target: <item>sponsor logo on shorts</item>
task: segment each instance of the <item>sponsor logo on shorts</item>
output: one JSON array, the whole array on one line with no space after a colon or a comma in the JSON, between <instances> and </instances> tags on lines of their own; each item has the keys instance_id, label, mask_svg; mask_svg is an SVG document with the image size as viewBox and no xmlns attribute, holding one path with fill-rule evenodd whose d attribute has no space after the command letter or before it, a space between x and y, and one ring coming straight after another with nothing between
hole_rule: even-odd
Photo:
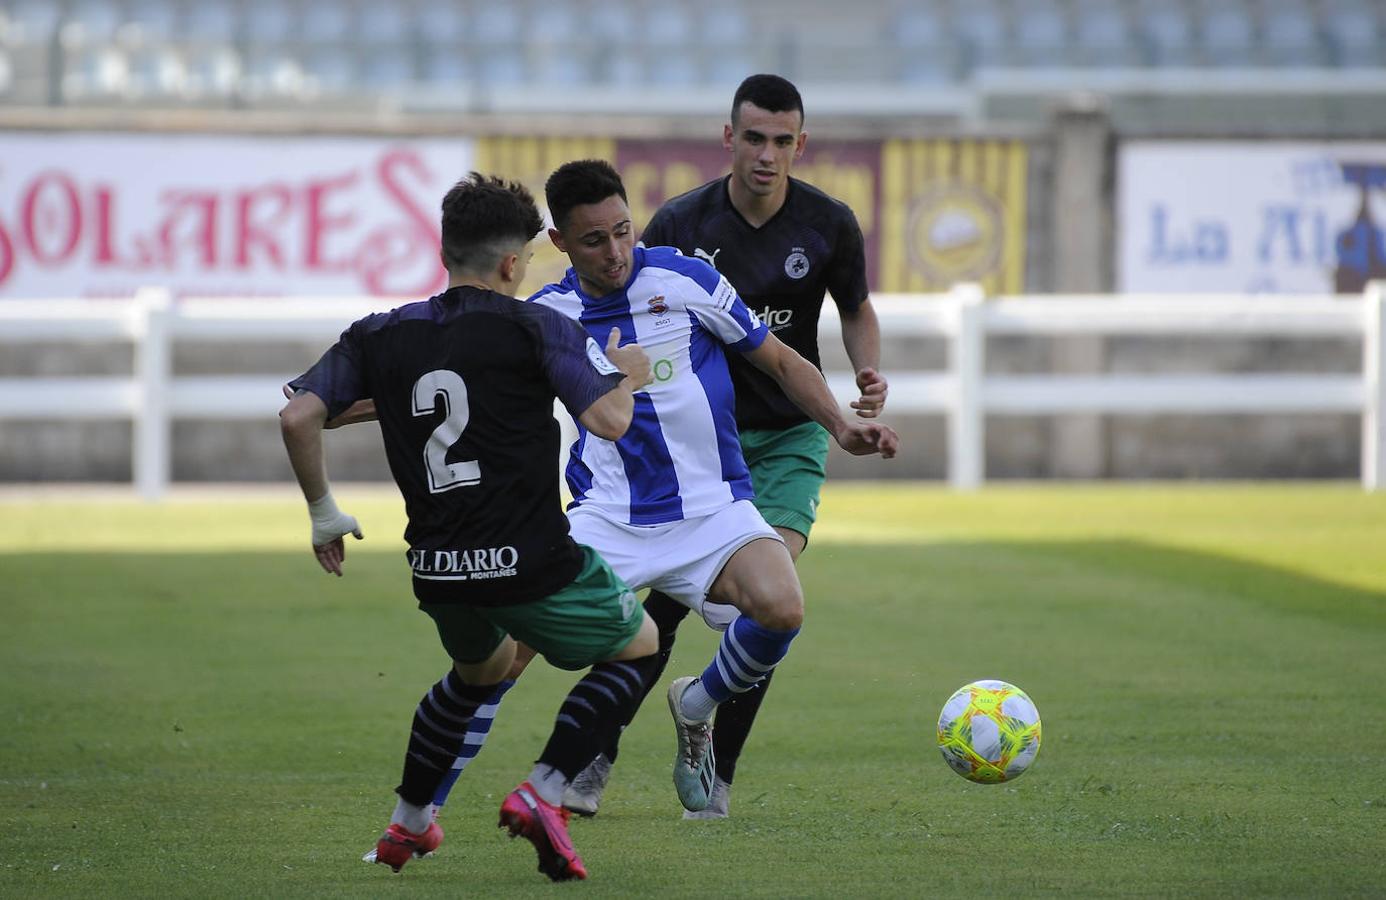
<instances>
[{"instance_id":1,"label":"sponsor logo on shorts","mask_svg":"<svg viewBox=\"0 0 1386 900\"><path fill-rule=\"evenodd\" d=\"M634 592L627 590L620 595L619 600L621 607L622 619L629 619L636 615L639 606L639 602Z\"/></svg>"},{"instance_id":2,"label":"sponsor logo on shorts","mask_svg":"<svg viewBox=\"0 0 1386 900\"><path fill-rule=\"evenodd\" d=\"M514 576L517 572L518 552L515 547L507 545L502 547L467 549L438 550L411 549L408 554L410 566L417 577L433 580L481 580Z\"/></svg>"}]
</instances>

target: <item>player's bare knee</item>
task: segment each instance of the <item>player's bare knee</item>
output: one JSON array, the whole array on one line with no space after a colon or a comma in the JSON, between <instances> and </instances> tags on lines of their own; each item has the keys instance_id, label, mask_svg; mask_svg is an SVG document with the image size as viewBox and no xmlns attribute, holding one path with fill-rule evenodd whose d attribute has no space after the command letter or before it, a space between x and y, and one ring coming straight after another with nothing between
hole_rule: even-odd
<instances>
[{"instance_id":1,"label":"player's bare knee","mask_svg":"<svg viewBox=\"0 0 1386 900\"><path fill-rule=\"evenodd\" d=\"M804 604L801 592L796 585L781 585L779 590L754 597L749 605L749 614L754 621L766 628L781 631L795 630L802 626L804 614Z\"/></svg>"}]
</instances>

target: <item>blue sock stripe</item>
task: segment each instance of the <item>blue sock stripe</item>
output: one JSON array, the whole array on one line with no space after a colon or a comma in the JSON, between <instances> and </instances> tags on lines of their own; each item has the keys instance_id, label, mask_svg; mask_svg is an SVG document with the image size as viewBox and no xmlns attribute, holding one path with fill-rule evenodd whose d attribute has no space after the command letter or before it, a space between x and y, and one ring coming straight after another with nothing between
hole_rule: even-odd
<instances>
[{"instance_id":1,"label":"blue sock stripe","mask_svg":"<svg viewBox=\"0 0 1386 900\"><path fill-rule=\"evenodd\" d=\"M715 657L701 675L700 680L704 688L712 699L717 702L723 702L731 696L731 692L718 668L718 662Z\"/></svg>"},{"instance_id":2,"label":"blue sock stripe","mask_svg":"<svg viewBox=\"0 0 1386 900\"><path fill-rule=\"evenodd\" d=\"M560 713L556 719L556 724L562 724L578 730L582 730L582 727L577 720L570 716L569 715Z\"/></svg>"}]
</instances>

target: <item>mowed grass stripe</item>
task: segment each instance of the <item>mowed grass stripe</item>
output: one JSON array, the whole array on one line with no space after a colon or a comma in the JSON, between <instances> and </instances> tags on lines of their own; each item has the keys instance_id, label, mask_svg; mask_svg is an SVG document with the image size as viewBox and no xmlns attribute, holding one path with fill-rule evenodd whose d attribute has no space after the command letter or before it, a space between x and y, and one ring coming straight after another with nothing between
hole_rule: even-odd
<instances>
[{"instance_id":1,"label":"mowed grass stripe","mask_svg":"<svg viewBox=\"0 0 1386 900\"><path fill-rule=\"evenodd\" d=\"M1380 894L1379 849L1386 835L1386 707L1384 692L1386 503L1347 487L1007 488L960 496L931 487L832 485L824 497L823 523L801 565L809 607L807 626L777 680L737 776L731 821L683 823L668 778L673 739L662 703L653 701L630 728L603 813L572 828L594 877L579 889L593 896L896 897L999 894L1344 896ZM536 667L510 696L490 742L444 812L444 851L396 875L358 862L387 818L412 704L444 668L429 622L412 608L399 552L400 502L386 493L343 489L343 505L361 517L369 540L349 547L347 578L321 575L303 544L307 519L292 495L146 505L103 500L85 517L82 503L0 503L0 672L0 895L11 896L457 896L552 897L527 845L505 841L494 827L496 806L537 755L572 675ZM1004 677L1027 689L1044 715L1045 743L1033 771L1009 786L973 787L950 773L933 747L933 718L952 689L979 677ZM716 640L693 619L683 628L667 678L699 670Z\"/></svg>"}]
</instances>

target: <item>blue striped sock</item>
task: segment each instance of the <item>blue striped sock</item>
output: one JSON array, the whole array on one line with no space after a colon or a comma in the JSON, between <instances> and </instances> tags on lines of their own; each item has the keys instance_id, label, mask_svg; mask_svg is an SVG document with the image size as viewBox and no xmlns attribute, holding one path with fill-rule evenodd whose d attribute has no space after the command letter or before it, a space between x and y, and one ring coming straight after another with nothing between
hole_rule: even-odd
<instances>
[{"instance_id":1,"label":"blue striped sock","mask_svg":"<svg viewBox=\"0 0 1386 900\"><path fill-rule=\"evenodd\" d=\"M800 630L779 631L763 627L750 618L743 615L734 620L724 633L715 657L702 674L700 682L711 699L719 703L729 699L732 694L745 692L761 681L787 653L791 642Z\"/></svg>"},{"instance_id":2,"label":"blue striped sock","mask_svg":"<svg viewBox=\"0 0 1386 900\"><path fill-rule=\"evenodd\" d=\"M440 807L444 805L449 794L458 778L480 751L489 734L499 705L506 692L515 684L515 680L506 680L499 683L495 690L475 712L468 727L462 748L434 794L433 803Z\"/></svg>"}]
</instances>

